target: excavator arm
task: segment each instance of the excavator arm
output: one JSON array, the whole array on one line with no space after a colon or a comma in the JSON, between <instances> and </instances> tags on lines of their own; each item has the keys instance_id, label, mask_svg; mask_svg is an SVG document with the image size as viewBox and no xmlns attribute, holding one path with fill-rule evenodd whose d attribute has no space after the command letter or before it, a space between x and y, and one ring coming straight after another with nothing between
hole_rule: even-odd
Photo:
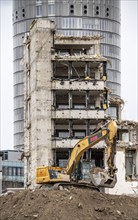
<instances>
[{"instance_id":1,"label":"excavator arm","mask_svg":"<svg viewBox=\"0 0 138 220\"><path fill-rule=\"evenodd\" d=\"M107 187L112 187L115 185L116 181L114 161L115 147L115 138L117 131L117 126L115 122L116 121L110 120L112 121L107 122L103 127L99 128L97 132L95 132L89 136L87 136L81 140L75 145L73 149L69 160L67 166L66 171L68 175L73 176L75 172L76 167L79 162L81 157L85 151L86 151L94 146L102 140L106 140L107 148L107 163L108 169L103 171L102 169L93 168L90 172L91 181L92 181L94 185L106 186ZM98 177L99 173L101 175ZM97 179L97 183L96 181Z\"/></svg>"}]
</instances>

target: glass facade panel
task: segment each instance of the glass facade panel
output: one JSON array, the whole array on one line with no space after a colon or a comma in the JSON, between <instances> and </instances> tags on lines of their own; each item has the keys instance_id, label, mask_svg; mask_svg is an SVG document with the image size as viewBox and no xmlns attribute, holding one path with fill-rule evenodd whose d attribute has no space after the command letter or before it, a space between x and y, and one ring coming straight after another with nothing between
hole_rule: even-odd
<instances>
[{"instance_id":1,"label":"glass facade panel","mask_svg":"<svg viewBox=\"0 0 138 220\"><path fill-rule=\"evenodd\" d=\"M73 28L78 29L82 28L82 18L78 18L71 17L67 18L62 18L61 23L62 21L62 28L69 28L67 29Z\"/></svg>"},{"instance_id":2,"label":"glass facade panel","mask_svg":"<svg viewBox=\"0 0 138 220\"><path fill-rule=\"evenodd\" d=\"M14 97L17 96L23 95L23 94L24 90L23 92L24 88L24 85L22 84L16 84L18 85L14 85Z\"/></svg>"},{"instance_id":3,"label":"glass facade panel","mask_svg":"<svg viewBox=\"0 0 138 220\"><path fill-rule=\"evenodd\" d=\"M107 88L108 86L111 90L111 94L114 95L120 96L120 91L121 93L120 88L121 86L120 85L115 83L107 82Z\"/></svg>"},{"instance_id":4,"label":"glass facade panel","mask_svg":"<svg viewBox=\"0 0 138 220\"><path fill-rule=\"evenodd\" d=\"M120 24L118 22L112 21L105 19L107 20L101 19L100 20L100 30L111 32L118 34L120 33Z\"/></svg>"},{"instance_id":5,"label":"glass facade panel","mask_svg":"<svg viewBox=\"0 0 138 220\"><path fill-rule=\"evenodd\" d=\"M23 145L23 140L24 138L23 133L16 133L18 134L14 134L14 146Z\"/></svg>"},{"instance_id":6,"label":"glass facade panel","mask_svg":"<svg viewBox=\"0 0 138 220\"><path fill-rule=\"evenodd\" d=\"M115 107L109 107L108 111L107 109L107 114L111 117L113 118L111 119L117 119L117 108Z\"/></svg>"},{"instance_id":7,"label":"glass facade panel","mask_svg":"<svg viewBox=\"0 0 138 220\"><path fill-rule=\"evenodd\" d=\"M21 108L23 108L24 99L23 94L22 96L16 97L14 97L14 109Z\"/></svg>"},{"instance_id":8,"label":"glass facade panel","mask_svg":"<svg viewBox=\"0 0 138 220\"><path fill-rule=\"evenodd\" d=\"M14 81L14 85L17 84L23 83L24 80L23 75L23 71L19 72L14 73L14 78L13 76Z\"/></svg>"},{"instance_id":9,"label":"glass facade panel","mask_svg":"<svg viewBox=\"0 0 138 220\"><path fill-rule=\"evenodd\" d=\"M42 15L42 5L40 4L38 5L36 5L36 17L41 17Z\"/></svg>"},{"instance_id":10,"label":"glass facade panel","mask_svg":"<svg viewBox=\"0 0 138 220\"><path fill-rule=\"evenodd\" d=\"M21 60L17 60L13 62L13 68L14 72L21 71L23 71L23 65L21 64Z\"/></svg>"},{"instance_id":11,"label":"glass facade panel","mask_svg":"<svg viewBox=\"0 0 138 220\"><path fill-rule=\"evenodd\" d=\"M54 16L55 14L55 0L48 0L48 16Z\"/></svg>"},{"instance_id":12,"label":"glass facade panel","mask_svg":"<svg viewBox=\"0 0 138 220\"><path fill-rule=\"evenodd\" d=\"M24 168L21 167L20 170L21 168L21 173L20 171L21 176L24 176Z\"/></svg>"},{"instance_id":13,"label":"glass facade panel","mask_svg":"<svg viewBox=\"0 0 138 220\"><path fill-rule=\"evenodd\" d=\"M12 176L12 167L9 167L8 170L9 171L8 174L10 176Z\"/></svg>"},{"instance_id":14,"label":"glass facade panel","mask_svg":"<svg viewBox=\"0 0 138 220\"><path fill-rule=\"evenodd\" d=\"M27 32L29 29L30 25L33 20L34 19L30 19L28 20L21 21L19 22L14 24L13 28L14 36L14 38L16 34L18 36L22 35L23 36L25 32Z\"/></svg>"},{"instance_id":15,"label":"glass facade panel","mask_svg":"<svg viewBox=\"0 0 138 220\"><path fill-rule=\"evenodd\" d=\"M16 176L16 167L13 167L13 176Z\"/></svg>"},{"instance_id":16,"label":"glass facade panel","mask_svg":"<svg viewBox=\"0 0 138 220\"><path fill-rule=\"evenodd\" d=\"M14 121L23 120L24 118L24 113L23 108L21 109L15 109L14 112Z\"/></svg>"},{"instance_id":17,"label":"glass facade panel","mask_svg":"<svg viewBox=\"0 0 138 220\"><path fill-rule=\"evenodd\" d=\"M4 177L6 175L8 175L8 167L3 167L3 173Z\"/></svg>"},{"instance_id":18,"label":"glass facade panel","mask_svg":"<svg viewBox=\"0 0 138 220\"><path fill-rule=\"evenodd\" d=\"M22 46L24 37L24 34L19 35L15 36L13 38L13 47L17 47Z\"/></svg>"},{"instance_id":19,"label":"glass facade panel","mask_svg":"<svg viewBox=\"0 0 138 220\"><path fill-rule=\"evenodd\" d=\"M98 18L79 18L70 17L66 18L63 17L61 21L62 23L62 28L71 29L69 28L79 29L88 30L90 31L91 29L93 33L96 30L105 32L101 34L104 34L106 36L106 32L108 32L110 32L110 35L107 33L108 35L108 40L110 37L110 40L115 38L114 35L115 34L118 35L116 42L119 38L119 33L120 33L119 27L120 29L120 24L116 22L111 21ZM56 27L59 28L61 27ZM112 33L113 35L111 35ZM109 41L108 42L109 44Z\"/></svg>"},{"instance_id":20,"label":"glass facade panel","mask_svg":"<svg viewBox=\"0 0 138 220\"><path fill-rule=\"evenodd\" d=\"M101 54L105 56L110 57L118 58L119 60L120 56L120 48L112 45L101 45Z\"/></svg>"},{"instance_id":21,"label":"glass facade panel","mask_svg":"<svg viewBox=\"0 0 138 220\"><path fill-rule=\"evenodd\" d=\"M18 59L22 59L23 55L23 47L16 47L18 48L14 48L13 53L13 58L14 60Z\"/></svg>"},{"instance_id":22,"label":"glass facade panel","mask_svg":"<svg viewBox=\"0 0 138 220\"><path fill-rule=\"evenodd\" d=\"M110 69L112 69L120 72L121 70L121 64L119 59L114 58L110 58L110 62L107 64L107 68Z\"/></svg>"},{"instance_id":23,"label":"glass facade panel","mask_svg":"<svg viewBox=\"0 0 138 220\"><path fill-rule=\"evenodd\" d=\"M14 134L19 132L23 132L24 126L24 125L23 121L16 121L18 122L14 122Z\"/></svg>"},{"instance_id":24,"label":"glass facade panel","mask_svg":"<svg viewBox=\"0 0 138 220\"><path fill-rule=\"evenodd\" d=\"M100 32L100 34L103 38L102 40L101 38L101 43L105 44L109 44L114 45L120 47L120 36L119 35L114 33L110 33ZM98 35L98 32L97 33Z\"/></svg>"},{"instance_id":25,"label":"glass facade panel","mask_svg":"<svg viewBox=\"0 0 138 220\"><path fill-rule=\"evenodd\" d=\"M27 31L26 23L27 22L24 21L14 24L14 30L13 28L14 34L15 35L19 33L22 33Z\"/></svg>"},{"instance_id":26,"label":"glass facade panel","mask_svg":"<svg viewBox=\"0 0 138 220\"><path fill-rule=\"evenodd\" d=\"M114 71L112 71L108 70L107 75L107 80L113 82L120 84L121 84L121 76L120 72Z\"/></svg>"}]
</instances>

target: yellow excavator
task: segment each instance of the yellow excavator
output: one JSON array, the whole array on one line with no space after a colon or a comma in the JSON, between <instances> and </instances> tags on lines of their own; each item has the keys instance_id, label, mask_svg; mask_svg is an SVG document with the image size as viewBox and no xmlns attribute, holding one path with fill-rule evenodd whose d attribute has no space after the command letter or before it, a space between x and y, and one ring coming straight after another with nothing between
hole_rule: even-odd
<instances>
[{"instance_id":1,"label":"yellow excavator","mask_svg":"<svg viewBox=\"0 0 138 220\"><path fill-rule=\"evenodd\" d=\"M65 168L49 166L43 167L39 167L37 168L36 177L36 183L39 184L45 184L68 185L86 186L91 187L91 186L112 188L115 186L117 180L116 177L116 170L117 170L114 164L114 159L116 143L117 126L115 121L111 120L110 120L93 132L90 136L86 136L86 137L82 139L73 147L71 155L68 161L67 167ZM85 181L80 180L77 170L78 165L82 156L86 151L94 146L102 140L105 140L107 148L107 167L108 168L104 169L98 167L92 168L89 175L91 180L89 183L83 182Z\"/></svg>"}]
</instances>

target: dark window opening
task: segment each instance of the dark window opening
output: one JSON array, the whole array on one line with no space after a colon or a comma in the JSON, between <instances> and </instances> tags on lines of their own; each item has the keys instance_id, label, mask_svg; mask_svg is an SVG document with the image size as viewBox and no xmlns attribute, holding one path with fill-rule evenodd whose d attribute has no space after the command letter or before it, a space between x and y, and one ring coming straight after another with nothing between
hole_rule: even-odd
<instances>
[{"instance_id":1,"label":"dark window opening","mask_svg":"<svg viewBox=\"0 0 138 220\"><path fill-rule=\"evenodd\" d=\"M87 9L87 5L84 5L84 9Z\"/></svg>"},{"instance_id":2,"label":"dark window opening","mask_svg":"<svg viewBox=\"0 0 138 220\"><path fill-rule=\"evenodd\" d=\"M96 15L99 15L99 6L96 6Z\"/></svg>"},{"instance_id":3,"label":"dark window opening","mask_svg":"<svg viewBox=\"0 0 138 220\"><path fill-rule=\"evenodd\" d=\"M74 10L70 10L70 14L74 14Z\"/></svg>"},{"instance_id":4,"label":"dark window opening","mask_svg":"<svg viewBox=\"0 0 138 220\"><path fill-rule=\"evenodd\" d=\"M24 176L24 168L18 167L3 167L3 175L6 176Z\"/></svg>"},{"instance_id":5,"label":"dark window opening","mask_svg":"<svg viewBox=\"0 0 138 220\"><path fill-rule=\"evenodd\" d=\"M103 168L104 166L104 156L103 152L104 154L103 149L101 150L93 150L95 149L91 150L91 160L95 162L95 166L98 167L99 167Z\"/></svg>"},{"instance_id":6,"label":"dark window opening","mask_svg":"<svg viewBox=\"0 0 138 220\"><path fill-rule=\"evenodd\" d=\"M74 7L74 5L70 5L70 8L73 9Z\"/></svg>"},{"instance_id":7,"label":"dark window opening","mask_svg":"<svg viewBox=\"0 0 138 220\"><path fill-rule=\"evenodd\" d=\"M22 9L22 12L25 12L25 9Z\"/></svg>"},{"instance_id":8,"label":"dark window opening","mask_svg":"<svg viewBox=\"0 0 138 220\"><path fill-rule=\"evenodd\" d=\"M106 13L107 18L109 15L109 13Z\"/></svg>"},{"instance_id":9,"label":"dark window opening","mask_svg":"<svg viewBox=\"0 0 138 220\"><path fill-rule=\"evenodd\" d=\"M18 19L18 16L16 16L16 19Z\"/></svg>"},{"instance_id":10,"label":"dark window opening","mask_svg":"<svg viewBox=\"0 0 138 220\"><path fill-rule=\"evenodd\" d=\"M82 94L83 95L80 94L79 96L75 94L73 94L72 97L72 102L73 108L78 109L84 109L86 106L86 98L84 93L84 95Z\"/></svg>"},{"instance_id":11,"label":"dark window opening","mask_svg":"<svg viewBox=\"0 0 138 220\"><path fill-rule=\"evenodd\" d=\"M58 62L53 62L53 75L56 79L57 78L63 79L68 78L68 63L64 63L67 65L63 65L62 63ZM68 54L70 53L59 52L61 51L57 52L57 53L61 55Z\"/></svg>"},{"instance_id":12,"label":"dark window opening","mask_svg":"<svg viewBox=\"0 0 138 220\"><path fill-rule=\"evenodd\" d=\"M4 152L2 156L2 160L8 160L8 152Z\"/></svg>"},{"instance_id":13,"label":"dark window opening","mask_svg":"<svg viewBox=\"0 0 138 220\"><path fill-rule=\"evenodd\" d=\"M57 149L59 150L55 150L54 153L54 166L65 167L67 166L67 164L70 154L70 150L68 149L64 150L66 149L62 150L64 149L61 150Z\"/></svg>"},{"instance_id":14,"label":"dark window opening","mask_svg":"<svg viewBox=\"0 0 138 220\"><path fill-rule=\"evenodd\" d=\"M105 9L108 11L109 11L109 8Z\"/></svg>"},{"instance_id":15,"label":"dark window opening","mask_svg":"<svg viewBox=\"0 0 138 220\"><path fill-rule=\"evenodd\" d=\"M25 17L25 14L22 14L23 17Z\"/></svg>"},{"instance_id":16,"label":"dark window opening","mask_svg":"<svg viewBox=\"0 0 138 220\"><path fill-rule=\"evenodd\" d=\"M63 94L65 95L60 94L56 94L56 108L61 109L65 109L69 108L69 99L68 94Z\"/></svg>"},{"instance_id":17,"label":"dark window opening","mask_svg":"<svg viewBox=\"0 0 138 220\"><path fill-rule=\"evenodd\" d=\"M16 11L16 16L18 13L18 11Z\"/></svg>"},{"instance_id":18,"label":"dark window opening","mask_svg":"<svg viewBox=\"0 0 138 220\"><path fill-rule=\"evenodd\" d=\"M23 176L24 176L24 168L19 168L21 169L20 172L21 170L20 175Z\"/></svg>"},{"instance_id":19,"label":"dark window opening","mask_svg":"<svg viewBox=\"0 0 138 220\"><path fill-rule=\"evenodd\" d=\"M84 14L87 14L87 10L84 10Z\"/></svg>"},{"instance_id":20,"label":"dark window opening","mask_svg":"<svg viewBox=\"0 0 138 220\"><path fill-rule=\"evenodd\" d=\"M126 174L126 178L129 179L135 179L138 175L138 171L136 167L136 150L126 150L125 159Z\"/></svg>"},{"instance_id":21,"label":"dark window opening","mask_svg":"<svg viewBox=\"0 0 138 220\"><path fill-rule=\"evenodd\" d=\"M89 173L91 168L93 167L97 167L104 168L104 149L91 149L87 151L86 151L83 156L82 167L82 178L85 179L90 179Z\"/></svg>"}]
</instances>

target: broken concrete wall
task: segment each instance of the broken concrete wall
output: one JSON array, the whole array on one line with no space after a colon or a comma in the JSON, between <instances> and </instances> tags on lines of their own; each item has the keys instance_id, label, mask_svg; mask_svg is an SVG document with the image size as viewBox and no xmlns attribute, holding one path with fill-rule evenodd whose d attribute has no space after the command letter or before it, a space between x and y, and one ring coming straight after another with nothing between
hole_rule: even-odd
<instances>
[{"instance_id":1,"label":"broken concrete wall","mask_svg":"<svg viewBox=\"0 0 138 220\"><path fill-rule=\"evenodd\" d=\"M112 189L106 189L105 191L106 193L115 194L122 195L120 194L125 194L129 195L138 194L138 175L137 178L130 180L131 179L127 180L126 177L126 167L125 152L125 148L117 148L116 158L115 163L118 170L117 171L117 182L114 188ZM138 150L137 152L137 162L138 160Z\"/></svg>"},{"instance_id":2,"label":"broken concrete wall","mask_svg":"<svg viewBox=\"0 0 138 220\"><path fill-rule=\"evenodd\" d=\"M116 166L118 170L117 173L117 182L114 188L112 189L106 189L106 192L113 194L131 194L133 195L138 194L138 129L137 131L138 124L137 122L129 121L118 121L118 130L119 140L117 140L117 145L115 161Z\"/></svg>"}]
</instances>

